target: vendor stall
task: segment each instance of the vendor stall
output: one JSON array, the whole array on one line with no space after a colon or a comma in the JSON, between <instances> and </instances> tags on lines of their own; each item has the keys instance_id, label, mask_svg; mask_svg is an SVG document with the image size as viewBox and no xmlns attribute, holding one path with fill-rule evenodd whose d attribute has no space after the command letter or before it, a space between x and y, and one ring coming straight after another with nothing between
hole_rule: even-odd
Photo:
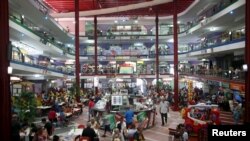
<instances>
[{"instance_id":1,"label":"vendor stall","mask_svg":"<svg viewBox=\"0 0 250 141\"><path fill-rule=\"evenodd\" d=\"M115 94L116 95L111 95L111 100L110 98L111 103L104 99L98 101L93 109L94 113L94 117L100 122L102 121L100 120L108 116L113 129L116 126L112 126L121 118L123 118L125 113L129 106L134 113L135 114L134 119L134 123L136 127L140 127L144 129L149 128L154 126L155 124L156 107L153 104L152 100L149 98L142 96L135 96L131 97L131 95ZM111 107L110 114L107 109L108 105L105 104L111 104Z\"/></svg>"},{"instance_id":2,"label":"vendor stall","mask_svg":"<svg viewBox=\"0 0 250 141\"><path fill-rule=\"evenodd\" d=\"M209 124L215 125L219 125L220 123L220 119L219 117L220 113L218 107L218 105L207 105L204 103L200 103L196 105L190 105L188 108L184 108L182 111L182 115L185 120L185 124L186 128L189 132L194 134L198 134L198 132L202 127L206 127Z\"/></svg>"}]
</instances>

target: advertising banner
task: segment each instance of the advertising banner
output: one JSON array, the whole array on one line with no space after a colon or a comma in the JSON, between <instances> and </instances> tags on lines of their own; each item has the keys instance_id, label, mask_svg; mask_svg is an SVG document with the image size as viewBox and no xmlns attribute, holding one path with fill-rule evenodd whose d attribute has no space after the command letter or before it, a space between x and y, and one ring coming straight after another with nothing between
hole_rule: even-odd
<instances>
[{"instance_id":1,"label":"advertising banner","mask_svg":"<svg viewBox=\"0 0 250 141\"><path fill-rule=\"evenodd\" d=\"M147 117L146 112L141 112L137 114L137 120L139 123L144 121Z\"/></svg>"}]
</instances>

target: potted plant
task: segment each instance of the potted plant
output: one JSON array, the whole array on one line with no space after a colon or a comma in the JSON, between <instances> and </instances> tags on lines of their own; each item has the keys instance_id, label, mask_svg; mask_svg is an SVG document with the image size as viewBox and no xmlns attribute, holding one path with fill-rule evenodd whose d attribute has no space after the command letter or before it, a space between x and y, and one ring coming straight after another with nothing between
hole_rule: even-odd
<instances>
[{"instance_id":1,"label":"potted plant","mask_svg":"<svg viewBox=\"0 0 250 141\"><path fill-rule=\"evenodd\" d=\"M77 86L75 82L73 83L71 88L69 88L70 95L72 98L76 98L77 102L80 102L80 88L78 87Z\"/></svg>"},{"instance_id":2,"label":"potted plant","mask_svg":"<svg viewBox=\"0 0 250 141\"><path fill-rule=\"evenodd\" d=\"M35 95L33 92L25 91L24 91L20 93L20 96L16 97L14 102L13 103L14 108L15 108L18 113L19 117L21 121L27 120L29 121L33 121L35 117L36 113L36 107L37 107Z\"/></svg>"}]
</instances>

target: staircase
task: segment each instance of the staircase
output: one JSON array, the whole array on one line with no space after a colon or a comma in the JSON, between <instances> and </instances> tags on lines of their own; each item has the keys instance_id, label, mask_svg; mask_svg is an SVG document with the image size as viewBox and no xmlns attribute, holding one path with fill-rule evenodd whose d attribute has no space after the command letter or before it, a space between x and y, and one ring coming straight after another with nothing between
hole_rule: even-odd
<instances>
[{"instance_id":1,"label":"staircase","mask_svg":"<svg viewBox=\"0 0 250 141\"><path fill-rule=\"evenodd\" d=\"M234 124L234 120L233 117L232 112L224 111L220 111L220 116L221 124L224 125L233 125ZM240 118L239 124L242 125L243 124L243 120L241 119Z\"/></svg>"}]
</instances>

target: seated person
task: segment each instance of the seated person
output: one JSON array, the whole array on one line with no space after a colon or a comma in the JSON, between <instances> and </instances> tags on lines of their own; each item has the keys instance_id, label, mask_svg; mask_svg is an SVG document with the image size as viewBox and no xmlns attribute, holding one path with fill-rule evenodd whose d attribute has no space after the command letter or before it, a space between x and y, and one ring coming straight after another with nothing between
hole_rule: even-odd
<instances>
[{"instance_id":1,"label":"seated person","mask_svg":"<svg viewBox=\"0 0 250 141\"><path fill-rule=\"evenodd\" d=\"M53 136L53 141L60 141L60 137L56 135Z\"/></svg>"},{"instance_id":2,"label":"seated person","mask_svg":"<svg viewBox=\"0 0 250 141\"><path fill-rule=\"evenodd\" d=\"M130 125L132 126L127 130L127 138L129 138L129 139L134 137L134 135L137 131L137 129L136 129L134 124Z\"/></svg>"},{"instance_id":3,"label":"seated person","mask_svg":"<svg viewBox=\"0 0 250 141\"><path fill-rule=\"evenodd\" d=\"M33 123L31 125L31 129L29 135L29 140L32 141L34 136L37 131L38 130L36 125Z\"/></svg>"},{"instance_id":4,"label":"seated person","mask_svg":"<svg viewBox=\"0 0 250 141\"><path fill-rule=\"evenodd\" d=\"M38 127L37 130L36 134L34 136L33 140L36 141L47 141L48 139L48 135L46 130L41 127Z\"/></svg>"},{"instance_id":5,"label":"seated person","mask_svg":"<svg viewBox=\"0 0 250 141\"><path fill-rule=\"evenodd\" d=\"M44 125L45 130L46 129L49 136L51 136L53 132L53 126L51 122L47 122L45 117L44 119L43 117L42 122Z\"/></svg>"},{"instance_id":6,"label":"seated person","mask_svg":"<svg viewBox=\"0 0 250 141\"><path fill-rule=\"evenodd\" d=\"M54 109L53 108L49 111L48 116L48 118L51 123L56 122L57 122L57 115Z\"/></svg>"},{"instance_id":7,"label":"seated person","mask_svg":"<svg viewBox=\"0 0 250 141\"><path fill-rule=\"evenodd\" d=\"M124 137L123 136L120 132L118 128L116 128L115 127L114 132L112 136L112 141L124 141Z\"/></svg>"},{"instance_id":8,"label":"seated person","mask_svg":"<svg viewBox=\"0 0 250 141\"><path fill-rule=\"evenodd\" d=\"M60 110L58 120L59 118L59 120L62 125L66 125L68 122L68 120L63 111L64 110Z\"/></svg>"},{"instance_id":9,"label":"seated person","mask_svg":"<svg viewBox=\"0 0 250 141\"><path fill-rule=\"evenodd\" d=\"M93 118L90 120L91 128L93 128L97 135L98 137L99 135L99 131L97 130L101 127L100 126L94 118Z\"/></svg>"},{"instance_id":10,"label":"seated person","mask_svg":"<svg viewBox=\"0 0 250 141\"><path fill-rule=\"evenodd\" d=\"M87 137L91 138L90 139L90 141L94 141L94 138L98 136L97 135L94 130L94 129L91 128L91 123L87 123L87 127L83 130L82 135L82 136Z\"/></svg>"}]
</instances>

